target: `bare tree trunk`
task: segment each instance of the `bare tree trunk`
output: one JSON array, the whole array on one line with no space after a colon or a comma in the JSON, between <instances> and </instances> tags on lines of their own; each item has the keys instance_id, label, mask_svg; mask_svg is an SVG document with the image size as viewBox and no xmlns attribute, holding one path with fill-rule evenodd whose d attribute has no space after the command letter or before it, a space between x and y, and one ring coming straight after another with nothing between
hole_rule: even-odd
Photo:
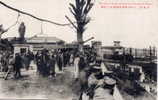
<instances>
[{"instance_id":1,"label":"bare tree trunk","mask_svg":"<svg viewBox=\"0 0 158 100\"><path fill-rule=\"evenodd\" d=\"M79 33L77 33L77 41L80 43L84 42L83 41L83 34Z\"/></svg>"},{"instance_id":2,"label":"bare tree trunk","mask_svg":"<svg viewBox=\"0 0 158 100\"><path fill-rule=\"evenodd\" d=\"M80 48L78 48L81 53L83 50L83 34L82 34L78 32L77 35L78 47Z\"/></svg>"},{"instance_id":3,"label":"bare tree trunk","mask_svg":"<svg viewBox=\"0 0 158 100\"><path fill-rule=\"evenodd\" d=\"M77 23L76 24L76 25L72 23L70 19L67 17L67 18L71 23L76 30L77 32L77 39L79 47L79 51L83 52L81 51L83 51L83 34L86 29L85 26L90 22L91 18L87 16L89 15L88 14L91 9L93 5L94 4L92 0L75 0L75 3L74 4L70 3L70 8L69 6L70 11L73 15Z\"/></svg>"}]
</instances>

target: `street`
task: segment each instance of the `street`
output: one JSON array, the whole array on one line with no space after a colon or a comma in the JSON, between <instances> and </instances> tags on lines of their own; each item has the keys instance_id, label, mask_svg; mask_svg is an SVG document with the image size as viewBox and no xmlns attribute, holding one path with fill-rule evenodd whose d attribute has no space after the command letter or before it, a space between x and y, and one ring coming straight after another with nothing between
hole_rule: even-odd
<instances>
[{"instance_id":1,"label":"street","mask_svg":"<svg viewBox=\"0 0 158 100\"><path fill-rule=\"evenodd\" d=\"M67 67L65 71L62 73L57 72L57 74L55 78L46 78L39 76L36 72L35 65L33 69L33 70L26 71L25 69L22 69L22 78L17 80L13 79L10 75L8 78L8 80L4 80L3 78L0 78L0 98L7 98L5 99L14 98L25 98L30 99L28 98L35 99L42 99L49 98L55 100L70 100L72 97L71 84L73 79L71 73L70 74L68 70L73 67Z\"/></svg>"},{"instance_id":2,"label":"street","mask_svg":"<svg viewBox=\"0 0 158 100\"><path fill-rule=\"evenodd\" d=\"M24 69L22 69L22 76L24 76L20 79L14 79L10 74L7 80L4 80L2 77L3 74L0 74L1 75L0 82L0 98L11 99L20 98L27 99L44 99L63 100L72 100L73 96L73 92L74 88L77 89L77 85L73 84L73 66L69 66L64 68L63 72L59 72L57 66L56 67L56 71L57 73L55 78L51 77L43 77L37 74L36 70L36 66L37 65L33 64L33 69L29 68L31 69L28 71ZM114 99L117 100L134 100L132 99L139 100L156 100L153 97L145 92L141 95L136 97L130 95L123 91L121 91L116 87L115 86ZM121 86L124 87L126 86Z\"/></svg>"}]
</instances>

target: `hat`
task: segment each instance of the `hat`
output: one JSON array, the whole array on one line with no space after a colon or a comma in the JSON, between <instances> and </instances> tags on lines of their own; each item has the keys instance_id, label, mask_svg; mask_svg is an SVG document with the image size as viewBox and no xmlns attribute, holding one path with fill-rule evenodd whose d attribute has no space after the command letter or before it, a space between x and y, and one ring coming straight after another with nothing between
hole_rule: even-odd
<instances>
[{"instance_id":1,"label":"hat","mask_svg":"<svg viewBox=\"0 0 158 100\"><path fill-rule=\"evenodd\" d=\"M112 74L113 72L114 71L110 71L108 70L103 73L108 74Z\"/></svg>"},{"instance_id":2,"label":"hat","mask_svg":"<svg viewBox=\"0 0 158 100\"><path fill-rule=\"evenodd\" d=\"M90 71L94 73L100 72L101 71L101 67L95 66L91 66L91 67Z\"/></svg>"},{"instance_id":3,"label":"hat","mask_svg":"<svg viewBox=\"0 0 158 100\"><path fill-rule=\"evenodd\" d=\"M116 84L116 80L112 78L106 76L105 78L104 76L104 83L107 85L115 85Z\"/></svg>"}]
</instances>

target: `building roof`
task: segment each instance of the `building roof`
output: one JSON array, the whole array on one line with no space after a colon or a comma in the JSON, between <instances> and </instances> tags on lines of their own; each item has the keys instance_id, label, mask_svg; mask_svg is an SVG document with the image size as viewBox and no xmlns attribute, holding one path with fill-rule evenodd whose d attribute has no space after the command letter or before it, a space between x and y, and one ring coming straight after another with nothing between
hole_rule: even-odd
<instances>
[{"instance_id":1,"label":"building roof","mask_svg":"<svg viewBox=\"0 0 158 100\"><path fill-rule=\"evenodd\" d=\"M56 37L40 36L35 36L31 38L27 38L26 41L28 43L55 43L66 42Z\"/></svg>"},{"instance_id":2,"label":"building roof","mask_svg":"<svg viewBox=\"0 0 158 100\"><path fill-rule=\"evenodd\" d=\"M25 43L32 43L36 44L37 42L37 44L42 43L62 43L66 42L56 37L49 36L43 35L35 35L35 36L28 38L29 37L25 37ZM20 42L18 37L7 37L8 41L12 41L12 43L19 43Z\"/></svg>"}]
</instances>

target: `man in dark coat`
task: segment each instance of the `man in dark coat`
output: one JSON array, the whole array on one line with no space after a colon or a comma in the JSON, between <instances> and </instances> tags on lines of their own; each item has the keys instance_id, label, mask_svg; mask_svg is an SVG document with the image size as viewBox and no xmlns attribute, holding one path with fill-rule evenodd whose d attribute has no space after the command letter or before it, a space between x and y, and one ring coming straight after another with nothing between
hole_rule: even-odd
<instances>
[{"instance_id":1,"label":"man in dark coat","mask_svg":"<svg viewBox=\"0 0 158 100\"><path fill-rule=\"evenodd\" d=\"M41 53L42 52L38 51L35 56L35 60L37 67L37 73L41 74Z\"/></svg>"},{"instance_id":2,"label":"man in dark coat","mask_svg":"<svg viewBox=\"0 0 158 100\"><path fill-rule=\"evenodd\" d=\"M50 71L50 75L53 77L55 77L55 63L56 61L54 55L51 55L49 62Z\"/></svg>"},{"instance_id":3,"label":"man in dark coat","mask_svg":"<svg viewBox=\"0 0 158 100\"><path fill-rule=\"evenodd\" d=\"M14 77L17 78L21 77L21 71L20 70L22 66L22 59L19 53L18 52L15 56L15 63L14 67L15 69L15 73Z\"/></svg>"},{"instance_id":4,"label":"man in dark coat","mask_svg":"<svg viewBox=\"0 0 158 100\"><path fill-rule=\"evenodd\" d=\"M63 57L62 53L58 53L57 56L57 64L59 68L59 71L62 71L63 63Z\"/></svg>"}]
</instances>

